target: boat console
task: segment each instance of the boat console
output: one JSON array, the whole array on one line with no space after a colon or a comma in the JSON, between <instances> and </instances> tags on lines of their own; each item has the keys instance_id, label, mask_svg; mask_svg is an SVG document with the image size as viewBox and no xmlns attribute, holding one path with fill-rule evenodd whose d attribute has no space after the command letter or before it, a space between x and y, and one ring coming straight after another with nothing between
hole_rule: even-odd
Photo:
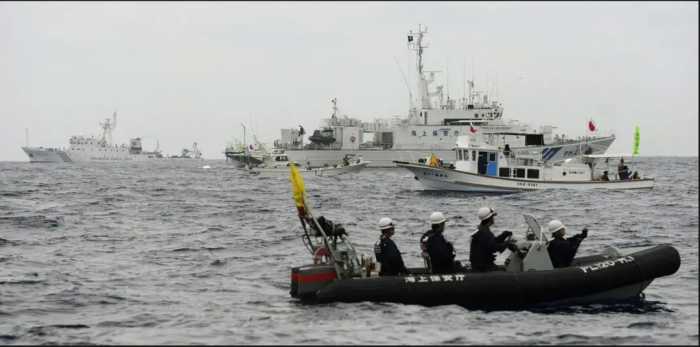
<instances>
[{"instance_id":1,"label":"boat console","mask_svg":"<svg viewBox=\"0 0 700 347\"><path fill-rule=\"evenodd\" d=\"M505 262L505 270L511 272L537 271L548 270L552 270L553 266L547 248L548 240L541 227L534 217L528 214L523 215L528 226L525 240L514 240L518 251L511 253Z\"/></svg>"}]
</instances>

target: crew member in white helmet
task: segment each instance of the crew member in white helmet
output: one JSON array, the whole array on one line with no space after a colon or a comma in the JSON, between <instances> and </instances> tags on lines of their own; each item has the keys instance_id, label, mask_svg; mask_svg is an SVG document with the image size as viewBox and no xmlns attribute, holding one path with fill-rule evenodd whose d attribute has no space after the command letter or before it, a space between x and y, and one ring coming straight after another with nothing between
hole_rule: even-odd
<instances>
[{"instance_id":1,"label":"crew member in white helmet","mask_svg":"<svg viewBox=\"0 0 700 347\"><path fill-rule=\"evenodd\" d=\"M428 253L430 260L430 265L433 273L454 273L462 267L454 261L455 257L455 253L453 245L444 238L443 233L447 219L441 212L433 212L430 217L431 229L423 234L420 240L422 250Z\"/></svg>"},{"instance_id":2,"label":"crew member in white helmet","mask_svg":"<svg viewBox=\"0 0 700 347\"><path fill-rule=\"evenodd\" d=\"M588 229L584 227L581 233L573 236L567 239L563 238L566 232L566 227L560 220L551 220L548 225L548 229L553 238L548 245L548 251L552 264L554 268L569 267L574 258L580 243L587 237Z\"/></svg>"},{"instance_id":3,"label":"crew member in white helmet","mask_svg":"<svg viewBox=\"0 0 700 347\"><path fill-rule=\"evenodd\" d=\"M401 254L391 237L394 233L394 223L389 217L380 218L379 227L382 234L374 247L375 255L377 260L380 264L379 276L395 276L409 273L403 262Z\"/></svg>"},{"instance_id":4,"label":"crew member in white helmet","mask_svg":"<svg viewBox=\"0 0 700 347\"><path fill-rule=\"evenodd\" d=\"M497 214L493 208L487 207L481 207L478 211L478 216L480 223L476 232L472 234L470 249L470 260L472 271L481 272L493 271L498 269L494 262L496 257L494 252L503 252L507 248L513 251L518 249L513 243L508 242L512 232L508 231L503 231L499 236L495 237L489 227L494 224L494 218Z\"/></svg>"}]
</instances>

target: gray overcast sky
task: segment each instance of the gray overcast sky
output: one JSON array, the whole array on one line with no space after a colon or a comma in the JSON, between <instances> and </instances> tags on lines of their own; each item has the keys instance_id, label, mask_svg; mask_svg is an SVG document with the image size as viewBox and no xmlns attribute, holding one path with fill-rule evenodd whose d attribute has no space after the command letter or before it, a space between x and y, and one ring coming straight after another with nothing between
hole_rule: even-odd
<instances>
[{"instance_id":1,"label":"gray overcast sky","mask_svg":"<svg viewBox=\"0 0 700 347\"><path fill-rule=\"evenodd\" d=\"M494 90L504 107L504 118L521 120L535 126L551 123L570 136L586 135L586 121L591 116L603 132L613 131L618 137L609 152L631 152L634 125L641 126L641 155L698 155L698 2L510 2L323 2L152 2L0 3L0 13L0 160L28 160L20 148L25 142L25 128L29 128L30 145L68 145L68 137L75 134L99 134L98 122L118 111L119 123L113 137L118 144L140 135L147 149L154 148L156 139L167 154L175 154L196 140L207 159L222 159L225 144L242 135L241 121L267 143L279 137L279 128L303 125L309 132L330 114L330 99L337 96L341 112L367 121L408 113L408 92L394 58L406 73L415 58L406 46L406 33L420 24L428 25L430 46L425 55L426 69L449 69L449 88L453 97L461 97L465 62L469 80L473 64L477 88ZM410 85L415 90L415 71L409 71Z\"/></svg>"}]
</instances>

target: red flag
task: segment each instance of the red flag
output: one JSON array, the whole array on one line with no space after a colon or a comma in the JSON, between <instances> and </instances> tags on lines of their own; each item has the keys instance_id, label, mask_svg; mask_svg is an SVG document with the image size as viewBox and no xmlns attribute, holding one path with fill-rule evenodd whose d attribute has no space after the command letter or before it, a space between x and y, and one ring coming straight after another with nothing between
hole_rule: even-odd
<instances>
[{"instance_id":1,"label":"red flag","mask_svg":"<svg viewBox=\"0 0 700 347\"><path fill-rule=\"evenodd\" d=\"M596 130L596 127L592 120L589 120L588 125L588 129L592 132Z\"/></svg>"},{"instance_id":2,"label":"red flag","mask_svg":"<svg viewBox=\"0 0 700 347\"><path fill-rule=\"evenodd\" d=\"M477 131L477 129L470 125L470 132L472 133L476 133Z\"/></svg>"}]
</instances>

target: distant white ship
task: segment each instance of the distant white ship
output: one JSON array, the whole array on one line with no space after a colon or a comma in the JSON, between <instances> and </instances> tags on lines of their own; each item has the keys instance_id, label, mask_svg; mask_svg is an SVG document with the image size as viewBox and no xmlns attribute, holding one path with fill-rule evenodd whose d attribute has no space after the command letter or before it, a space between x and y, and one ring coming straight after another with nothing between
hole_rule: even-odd
<instances>
[{"instance_id":1,"label":"distant white ship","mask_svg":"<svg viewBox=\"0 0 700 347\"><path fill-rule=\"evenodd\" d=\"M31 162L76 162L99 161L118 161L133 160L138 161L159 159L163 158L162 152L157 149L151 152L143 151L140 137L130 139L129 145L123 144L120 145L112 144L112 132L116 126L116 111L111 120L108 118L100 124L103 132L99 138L92 136L88 137L84 136L72 136L69 141L69 148L33 147L25 146L21 148L28 156Z\"/></svg>"},{"instance_id":2,"label":"distant white ship","mask_svg":"<svg viewBox=\"0 0 700 347\"><path fill-rule=\"evenodd\" d=\"M545 161L556 162L581 154L603 154L615 139L614 135L570 139L553 134L554 126L544 126L537 130L515 120L507 121L502 120L503 108L499 102L489 100L487 93L475 90L473 81L465 81L469 91L459 100L453 99L443 91L443 85L431 90L430 85L435 79L435 71L428 71L423 69L424 36L428 30L419 26L418 32L408 32L408 46L417 52L417 101L412 96L407 118L379 119L370 123L338 114L337 99L332 99L333 111L330 118L322 120L321 127L308 137L310 144L303 144L304 129L281 129L281 138L275 142L275 147L285 149L289 159L308 166L317 167L336 162L347 154L356 154L371 162L370 167L395 167L393 161L406 161L410 162L434 154L442 158L454 158L453 145L458 137L473 133L484 134L493 134L492 139L500 145L508 144L512 151L518 154L541 154Z\"/></svg>"}]
</instances>

